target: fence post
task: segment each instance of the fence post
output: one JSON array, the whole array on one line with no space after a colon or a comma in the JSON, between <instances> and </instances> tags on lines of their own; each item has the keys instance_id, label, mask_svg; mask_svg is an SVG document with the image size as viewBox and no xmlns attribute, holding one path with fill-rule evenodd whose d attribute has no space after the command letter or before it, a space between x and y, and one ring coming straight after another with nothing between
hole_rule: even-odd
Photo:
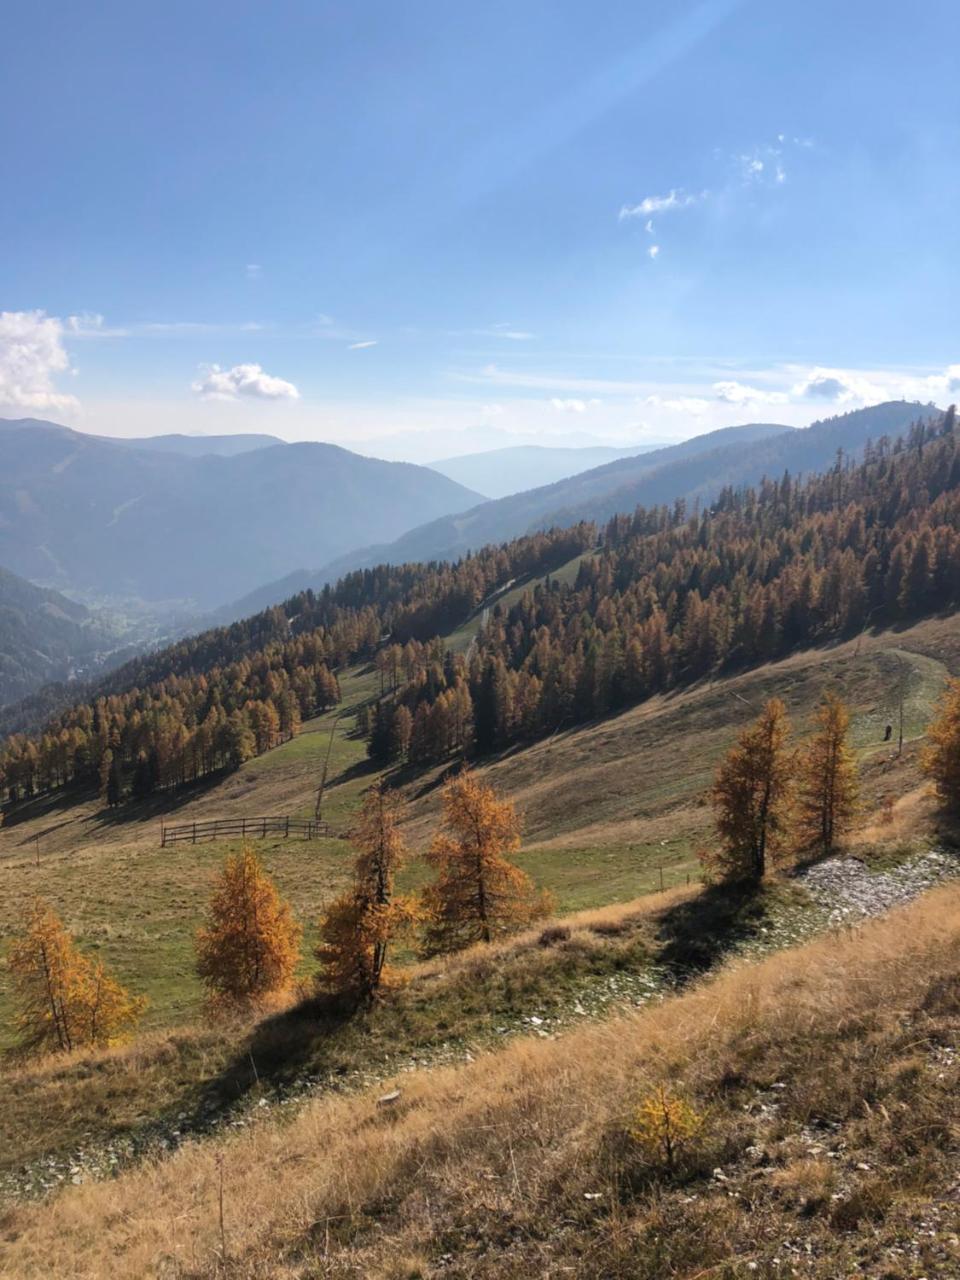
<instances>
[{"instance_id":1,"label":"fence post","mask_svg":"<svg viewBox=\"0 0 960 1280\"><path fill-rule=\"evenodd\" d=\"M285 837L288 838L290 831L289 833L290 820L288 815L285 821Z\"/></svg>"},{"instance_id":2,"label":"fence post","mask_svg":"<svg viewBox=\"0 0 960 1280\"><path fill-rule=\"evenodd\" d=\"M267 821L265 817L262 821L262 834L261 838L265 838L267 833Z\"/></svg>"}]
</instances>

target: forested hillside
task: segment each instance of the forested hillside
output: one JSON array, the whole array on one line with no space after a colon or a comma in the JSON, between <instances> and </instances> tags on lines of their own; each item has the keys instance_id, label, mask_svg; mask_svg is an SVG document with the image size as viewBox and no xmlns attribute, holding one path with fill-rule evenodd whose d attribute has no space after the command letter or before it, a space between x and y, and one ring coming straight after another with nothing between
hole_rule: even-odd
<instances>
[{"instance_id":1,"label":"forested hillside","mask_svg":"<svg viewBox=\"0 0 960 1280\"><path fill-rule=\"evenodd\" d=\"M41 588L0 567L0 706L21 698L45 682L64 679L70 674L80 674L97 665L99 655L119 642L112 628L84 607L55 591Z\"/></svg>"},{"instance_id":2,"label":"forested hillside","mask_svg":"<svg viewBox=\"0 0 960 1280\"><path fill-rule=\"evenodd\" d=\"M714 672L770 659L831 636L850 635L869 625L916 617L960 601L960 455L953 411L916 424L905 439L871 444L859 465L840 459L831 471L801 482L787 476L754 489L725 489L709 509L689 514L682 503L617 516L600 532L588 523L490 548L452 564L384 565L355 573L319 594L305 593L242 623L207 633L121 668L99 686L95 699L55 717L37 739L13 737L3 753L4 784L9 798L76 780L97 778L111 802L238 764L296 731L299 718L336 700L336 668L358 657L377 655L382 695L368 714L371 754L382 760L434 761L456 752L483 754L608 712ZM466 652L446 651L442 640L500 589L536 579L506 610L494 602ZM581 556L576 573L555 575Z\"/></svg>"}]
</instances>

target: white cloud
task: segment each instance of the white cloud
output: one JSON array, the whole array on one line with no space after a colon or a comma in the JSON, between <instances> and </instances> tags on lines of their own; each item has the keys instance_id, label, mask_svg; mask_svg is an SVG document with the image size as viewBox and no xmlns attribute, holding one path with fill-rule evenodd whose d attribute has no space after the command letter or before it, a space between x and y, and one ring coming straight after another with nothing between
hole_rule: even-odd
<instances>
[{"instance_id":1,"label":"white cloud","mask_svg":"<svg viewBox=\"0 0 960 1280\"><path fill-rule=\"evenodd\" d=\"M259 278L262 273L262 268L261 264L255 263L248 263L245 268L245 272L248 279L254 280Z\"/></svg>"},{"instance_id":2,"label":"white cloud","mask_svg":"<svg viewBox=\"0 0 960 1280\"><path fill-rule=\"evenodd\" d=\"M839 404L860 403L875 403L909 394L906 382L895 379L884 385L862 374L833 368L814 367L804 379L793 388L793 394L803 398Z\"/></svg>"},{"instance_id":3,"label":"white cloud","mask_svg":"<svg viewBox=\"0 0 960 1280\"><path fill-rule=\"evenodd\" d=\"M560 398L554 397L549 401L553 408L559 412L582 414L593 408L598 407L602 402L598 399L594 398L587 400L572 398Z\"/></svg>"},{"instance_id":4,"label":"white cloud","mask_svg":"<svg viewBox=\"0 0 960 1280\"><path fill-rule=\"evenodd\" d=\"M715 382L712 387L718 400L726 403L740 405L751 403L781 404L788 402L788 396L785 392L773 391L767 391L731 380Z\"/></svg>"},{"instance_id":5,"label":"white cloud","mask_svg":"<svg viewBox=\"0 0 960 1280\"><path fill-rule=\"evenodd\" d=\"M0 312L0 404L21 409L44 410L66 410L78 408L78 402L74 396L57 391L54 380L57 375L72 372L68 356L63 346L64 325L60 318L48 316L41 310L22 312Z\"/></svg>"},{"instance_id":6,"label":"white cloud","mask_svg":"<svg viewBox=\"0 0 960 1280\"><path fill-rule=\"evenodd\" d=\"M618 216L620 220L638 217L648 218L653 214L659 214L688 207L705 198L708 194L705 190L699 194L687 193L680 189L672 189L666 196L647 196L636 205L622 205Z\"/></svg>"},{"instance_id":7,"label":"white cloud","mask_svg":"<svg viewBox=\"0 0 960 1280\"><path fill-rule=\"evenodd\" d=\"M258 363L237 364L229 369L223 369L218 365L201 366L202 377L193 382L191 390L206 399L229 400L244 398L276 400L296 400L300 398L300 393L294 384L266 373Z\"/></svg>"},{"instance_id":8,"label":"white cloud","mask_svg":"<svg viewBox=\"0 0 960 1280\"><path fill-rule=\"evenodd\" d=\"M370 348L378 345L377 340L366 340L362 341L359 341L349 344L348 350L360 350Z\"/></svg>"},{"instance_id":9,"label":"white cloud","mask_svg":"<svg viewBox=\"0 0 960 1280\"><path fill-rule=\"evenodd\" d=\"M660 250L659 244L652 244L647 251L649 257L655 260L659 256Z\"/></svg>"},{"instance_id":10,"label":"white cloud","mask_svg":"<svg viewBox=\"0 0 960 1280\"><path fill-rule=\"evenodd\" d=\"M700 415L708 411L711 406L711 401L701 397L689 396L669 397L665 398L656 393L646 396L643 402L648 405L686 414Z\"/></svg>"}]
</instances>

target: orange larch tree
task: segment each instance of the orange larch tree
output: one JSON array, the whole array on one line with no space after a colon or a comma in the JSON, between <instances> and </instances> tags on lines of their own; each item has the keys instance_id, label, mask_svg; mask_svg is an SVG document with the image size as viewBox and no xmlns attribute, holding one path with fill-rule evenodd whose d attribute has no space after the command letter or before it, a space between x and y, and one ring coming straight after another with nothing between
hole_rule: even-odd
<instances>
[{"instance_id":1,"label":"orange larch tree","mask_svg":"<svg viewBox=\"0 0 960 1280\"><path fill-rule=\"evenodd\" d=\"M332 902L320 925L321 940L314 952L320 963L319 985L324 989L347 996L358 1002L369 1002L391 975L385 963L389 946L398 934L412 927L419 913L412 899L394 894L394 880L407 855L400 828L405 808L401 794L379 783L367 792L357 826L351 836L358 851L352 888Z\"/></svg>"},{"instance_id":2,"label":"orange larch tree","mask_svg":"<svg viewBox=\"0 0 960 1280\"><path fill-rule=\"evenodd\" d=\"M795 837L798 850L805 854L830 852L850 829L856 809L858 789L856 760L848 744L849 713L844 703L832 693L826 693L816 715L817 729L811 740L804 744L798 776L795 821Z\"/></svg>"},{"instance_id":3,"label":"orange larch tree","mask_svg":"<svg viewBox=\"0 0 960 1280\"><path fill-rule=\"evenodd\" d=\"M54 909L38 898L29 913L23 934L14 940L8 958L17 1008L16 1023L23 1049L64 1051L87 1046L106 1047L121 1040L131 1033L146 1006L146 999L130 995L97 960L86 958L78 949Z\"/></svg>"},{"instance_id":4,"label":"orange larch tree","mask_svg":"<svg viewBox=\"0 0 960 1280\"><path fill-rule=\"evenodd\" d=\"M725 882L757 883L762 879L784 829L788 808L791 763L786 752L789 724L784 703L776 698L768 701L759 717L744 730L721 764L711 793L720 847L703 855L708 869Z\"/></svg>"},{"instance_id":5,"label":"orange larch tree","mask_svg":"<svg viewBox=\"0 0 960 1280\"><path fill-rule=\"evenodd\" d=\"M927 729L927 746L923 752L922 761L925 772L934 782L939 797L945 808L955 813L960 813L960 680L954 679L949 682L938 705L936 716Z\"/></svg>"},{"instance_id":6,"label":"orange larch tree","mask_svg":"<svg viewBox=\"0 0 960 1280\"><path fill-rule=\"evenodd\" d=\"M506 858L520 847L520 823L512 803L499 799L493 789L466 770L446 784L443 796L443 830L434 840L426 856L437 872L437 880L424 891L422 901L426 920L422 951L428 955L452 952L478 942L489 942L550 912L550 896L538 890L528 876Z\"/></svg>"},{"instance_id":7,"label":"orange larch tree","mask_svg":"<svg viewBox=\"0 0 960 1280\"><path fill-rule=\"evenodd\" d=\"M290 986L298 962L301 929L252 849L246 845L239 854L228 858L215 884L207 922L196 934L197 971L214 1002L245 1003Z\"/></svg>"}]
</instances>

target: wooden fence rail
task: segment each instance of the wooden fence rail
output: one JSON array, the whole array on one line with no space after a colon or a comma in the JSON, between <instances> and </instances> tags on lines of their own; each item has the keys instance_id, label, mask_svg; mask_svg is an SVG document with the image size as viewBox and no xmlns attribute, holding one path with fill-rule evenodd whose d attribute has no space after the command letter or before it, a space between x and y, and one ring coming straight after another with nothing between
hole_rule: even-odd
<instances>
[{"instance_id":1,"label":"wooden fence rail","mask_svg":"<svg viewBox=\"0 0 960 1280\"><path fill-rule=\"evenodd\" d=\"M295 819L287 817L262 817L201 821L173 826L161 825L161 848L183 841L192 843L222 838L264 838L269 835L287 838L293 837L313 839L329 835L329 823Z\"/></svg>"}]
</instances>

